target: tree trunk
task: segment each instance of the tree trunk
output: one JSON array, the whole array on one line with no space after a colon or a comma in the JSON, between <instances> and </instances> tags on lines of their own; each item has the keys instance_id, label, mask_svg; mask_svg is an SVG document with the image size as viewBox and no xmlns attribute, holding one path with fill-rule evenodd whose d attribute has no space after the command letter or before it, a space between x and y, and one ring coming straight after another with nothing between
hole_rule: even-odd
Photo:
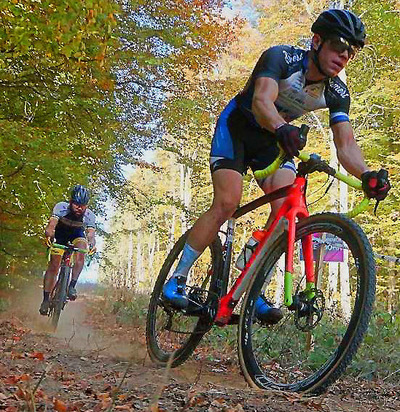
<instances>
[{"instance_id":1,"label":"tree trunk","mask_svg":"<svg viewBox=\"0 0 400 412\"><path fill-rule=\"evenodd\" d=\"M330 307L336 302L336 298L338 282L338 278L339 270L338 263L334 262L331 262L327 264L329 268L328 283L328 306ZM333 212L337 212L339 208L339 187L338 182L335 178L330 190L331 210ZM329 140L330 148L330 166L336 169L338 168L338 162L335 145L334 146L332 130L329 136L330 136Z\"/></svg>"},{"instance_id":2,"label":"tree trunk","mask_svg":"<svg viewBox=\"0 0 400 412\"><path fill-rule=\"evenodd\" d=\"M179 165L180 171L180 197L181 203L184 207L185 205L184 195L185 189L185 166L182 164ZM181 219L182 233L186 233L186 219L185 212L186 211L182 210L181 215Z\"/></svg>"},{"instance_id":3,"label":"tree trunk","mask_svg":"<svg viewBox=\"0 0 400 412\"><path fill-rule=\"evenodd\" d=\"M345 249L343 254L344 260L339 264L340 270L340 299L342 311L345 317L349 319L351 315L350 289L349 278L348 255L348 249ZM340 213L348 213L348 187L346 183L340 182ZM347 175L347 173L343 166L340 166L340 172Z\"/></svg>"},{"instance_id":4,"label":"tree trunk","mask_svg":"<svg viewBox=\"0 0 400 412\"><path fill-rule=\"evenodd\" d=\"M275 271L276 273L276 286L274 302L276 306L279 306L283 304L284 290L284 285L285 263L285 257L283 254L278 261L276 265Z\"/></svg>"},{"instance_id":5,"label":"tree trunk","mask_svg":"<svg viewBox=\"0 0 400 412\"><path fill-rule=\"evenodd\" d=\"M188 225L186 211L189 209L191 200L191 170L188 166L181 164L180 167L180 199L184 209L181 214L181 221L182 233L186 232L188 228Z\"/></svg>"},{"instance_id":6,"label":"tree trunk","mask_svg":"<svg viewBox=\"0 0 400 412\"><path fill-rule=\"evenodd\" d=\"M136 276L137 282L136 287L138 292L142 291L144 279L143 272L143 268L142 247L142 234L139 230L137 233L137 243L136 264Z\"/></svg>"},{"instance_id":7,"label":"tree trunk","mask_svg":"<svg viewBox=\"0 0 400 412\"><path fill-rule=\"evenodd\" d=\"M388 304L388 312L392 315L396 313L397 304L396 297L396 291L395 262L389 260L388 264L389 268L388 275L389 276L388 281L387 288L388 294L387 298ZM396 250L396 248L393 239L389 241L389 251Z\"/></svg>"},{"instance_id":8,"label":"tree trunk","mask_svg":"<svg viewBox=\"0 0 400 412\"><path fill-rule=\"evenodd\" d=\"M175 230L176 212L174 208L172 214L171 224L169 228L169 239L168 252L172 249L175 243Z\"/></svg>"},{"instance_id":9,"label":"tree trunk","mask_svg":"<svg viewBox=\"0 0 400 412\"><path fill-rule=\"evenodd\" d=\"M130 285L134 285L134 281L132 271L133 250L133 233L131 229L129 232L128 245L128 249L127 268L127 275Z\"/></svg>"},{"instance_id":10,"label":"tree trunk","mask_svg":"<svg viewBox=\"0 0 400 412\"><path fill-rule=\"evenodd\" d=\"M148 251L149 249L148 268L147 280L146 284L149 284L152 291L153 285L153 279L157 278L156 277L155 269L154 266L154 260L156 245L156 236L152 233L149 238Z\"/></svg>"}]
</instances>

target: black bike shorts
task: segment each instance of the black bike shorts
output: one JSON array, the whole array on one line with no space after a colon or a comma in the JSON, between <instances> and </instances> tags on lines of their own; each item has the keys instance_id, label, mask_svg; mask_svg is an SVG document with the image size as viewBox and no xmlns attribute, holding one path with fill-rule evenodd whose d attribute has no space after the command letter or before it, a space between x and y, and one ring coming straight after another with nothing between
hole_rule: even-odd
<instances>
[{"instance_id":1,"label":"black bike shorts","mask_svg":"<svg viewBox=\"0 0 400 412\"><path fill-rule=\"evenodd\" d=\"M69 227L65 225L58 223L55 230L55 242L59 244L66 245L70 242L71 243L78 239L86 240L85 231L83 227Z\"/></svg>"},{"instance_id":2,"label":"black bike shorts","mask_svg":"<svg viewBox=\"0 0 400 412\"><path fill-rule=\"evenodd\" d=\"M279 153L279 149L274 136L271 132L251 124L238 107L234 98L222 112L217 122L211 146L210 159L211 174L220 169L229 169L234 170L244 175L249 167L254 171L264 169L270 165L275 160ZM296 170L293 160L283 162L280 168L287 168L296 172Z\"/></svg>"}]
</instances>

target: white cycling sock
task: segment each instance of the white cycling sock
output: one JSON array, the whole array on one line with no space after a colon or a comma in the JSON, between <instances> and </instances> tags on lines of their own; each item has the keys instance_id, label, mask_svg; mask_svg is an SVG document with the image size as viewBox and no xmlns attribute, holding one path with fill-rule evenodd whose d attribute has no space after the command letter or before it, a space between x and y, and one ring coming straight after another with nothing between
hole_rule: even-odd
<instances>
[{"instance_id":1,"label":"white cycling sock","mask_svg":"<svg viewBox=\"0 0 400 412\"><path fill-rule=\"evenodd\" d=\"M201 252L199 252L194 249L186 242L183 249L182 255L178 264L173 274L173 277L178 276L182 276L186 278L191 267L201 254Z\"/></svg>"}]
</instances>

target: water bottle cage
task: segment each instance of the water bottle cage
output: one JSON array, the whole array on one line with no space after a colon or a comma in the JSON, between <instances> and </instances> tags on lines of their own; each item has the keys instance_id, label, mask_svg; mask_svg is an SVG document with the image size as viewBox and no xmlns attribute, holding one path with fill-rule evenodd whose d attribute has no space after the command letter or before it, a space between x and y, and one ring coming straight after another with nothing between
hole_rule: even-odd
<instances>
[{"instance_id":1,"label":"water bottle cage","mask_svg":"<svg viewBox=\"0 0 400 412\"><path fill-rule=\"evenodd\" d=\"M247 244L245 245L245 249L247 249L251 251L250 257L248 261L246 258L246 254L245 252L243 257L244 259L244 266L246 266L246 265L250 259L256 249L258 245L258 241L257 243L253 245L249 245Z\"/></svg>"}]
</instances>

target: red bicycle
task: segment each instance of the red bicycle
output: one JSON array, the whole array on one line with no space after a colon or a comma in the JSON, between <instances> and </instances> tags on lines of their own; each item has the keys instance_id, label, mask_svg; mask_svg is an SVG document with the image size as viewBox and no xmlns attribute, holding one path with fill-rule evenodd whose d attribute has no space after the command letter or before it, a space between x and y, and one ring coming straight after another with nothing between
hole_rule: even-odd
<instances>
[{"instance_id":1,"label":"red bicycle","mask_svg":"<svg viewBox=\"0 0 400 412\"><path fill-rule=\"evenodd\" d=\"M218 327L238 323L238 343L240 366L248 383L253 387L294 391L322 392L342 374L352 359L367 329L375 297L375 265L371 245L361 228L351 218L365 209L369 202L366 198L349 214L325 213L309 216L306 201L307 176L317 170L334 177L357 189L362 190L360 181L337 172L317 155L301 152L294 184L282 188L239 208L228 222L224 245L218 236L189 272L187 284L189 306L184 310L176 310L168 306L162 298L163 284L171 277L189 233L184 234L173 247L162 267L154 287L148 309L146 337L149 354L152 360L162 365L179 366L190 356L206 332L214 325ZM270 228L262 231L261 239L232 288L228 291L236 220L251 211L282 196L286 199ZM262 294L281 308L284 316L276 325L268 325L259 321L255 315L255 301ZM279 158L265 171L256 172L256 177L264 177L278 167L283 159ZM341 290L340 299L333 294L339 281ZM233 311L240 301L240 315ZM303 126L304 135L308 132Z\"/></svg>"}]
</instances>

